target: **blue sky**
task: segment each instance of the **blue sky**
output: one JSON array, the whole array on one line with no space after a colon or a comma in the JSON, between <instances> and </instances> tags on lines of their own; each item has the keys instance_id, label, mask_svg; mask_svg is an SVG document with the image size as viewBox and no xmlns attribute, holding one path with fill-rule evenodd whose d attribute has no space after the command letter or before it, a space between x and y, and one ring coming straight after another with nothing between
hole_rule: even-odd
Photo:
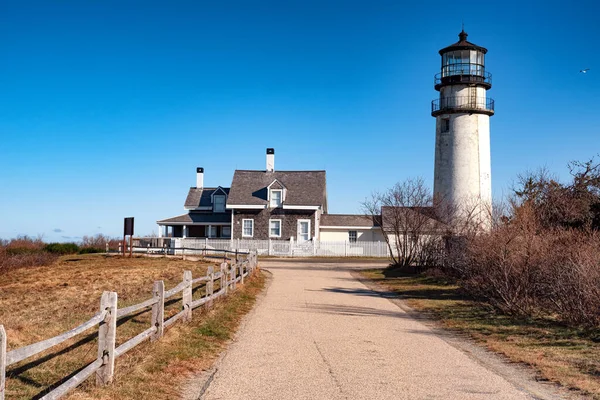
<instances>
[{"instance_id":1,"label":"blue sky","mask_svg":"<svg viewBox=\"0 0 600 400\"><path fill-rule=\"evenodd\" d=\"M408 177L421 176L431 185L433 178L435 120L430 114L430 103L438 94L433 87L433 77L440 69L438 50L456 41L463 20L471 41L489 49L485 67L493 74L493 87L487 94L496 101L496 115L491 119L493 196L502 196L518 173L544 165L564 178L568 161L587 159L600 152L598 97L600 90L600 6L598 2L511 1L475 3L372 1L107 1L1 1L0 6L0 192L0 239L25 234L63 241L100 233L116 236L122 234L123 216L135 216L137 234L156 232L156 220L181 214L188 188L195 185L195 166L205 167L205 185L230 185L234 169L264 169L266 147L276 148L276 169L327 169L330 213L359 213L360 203L374 190L382 190ZM581 68L591 68L588 74L579 74Z\"/></svg>"}]
</instances>

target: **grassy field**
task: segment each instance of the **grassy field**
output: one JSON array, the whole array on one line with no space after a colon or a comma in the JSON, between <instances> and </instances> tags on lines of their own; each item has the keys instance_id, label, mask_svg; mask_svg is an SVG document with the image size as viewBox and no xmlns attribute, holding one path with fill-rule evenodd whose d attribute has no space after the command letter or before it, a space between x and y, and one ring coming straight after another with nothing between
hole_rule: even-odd
<instances>
[{"instance_id":1,"label":"grassy field","mask_svg":"<svg viewBox=\"0 0 600 400\"><path fill-rule=\"evenodd\" d=\"M100 294L106 290L117 291L119 298L119 307L124 307L150 298L153 281L163 279L167 290L181 282L183 270L191 270L194 278L205 275L208 263L162 258L136 258L106 257L102 255L63 256L55 264L43 267L14 269L0 275L0 322L7 331L9 351L62 333L89 319L99 308ZM189 373L208 367L234 331L241 318L252 306L255 297L264 283L263 278L259 276L250 281L226 300L216 302L215 307L208 312L195 311L191 324L177 324L167 332L161 341L154 343L144 343L117 360L114 385L100 390L87 383L71 394L69 398L110 398L129 399L150 397L161 399L172 398ZM93 329L34 358L10 367L7 371L7 399L27 399L34 398L96 358L96 342L97 330ZM147 328L150 323L150 311L120 321L117 330L117 346ZM166 318L180 310L182 297L176 298L165 307ZM203 295L203 289L194 291L194 300Z\"/></svg>"},{"instance_id":2,"label":"grassy field","mask_svg":"<svg viewBox=\"0 0 600 400\"><path fill-rule=\"evenodd\" d=\"M392 274L381 269L362 271L362 276L398 294L409 307L425 313L434 320L438 321L443 328L468 335L491 350L505 355L513 361L531 365L539 371L540 379L547 379L561 384L566 387L579 390L595 399L600 399L600 331L583 331L566 327L552 320L546 319L521 320L498 314L484 303L463 296L458 286L444 279L398 273Z\"/></svg>"}]
</instances>

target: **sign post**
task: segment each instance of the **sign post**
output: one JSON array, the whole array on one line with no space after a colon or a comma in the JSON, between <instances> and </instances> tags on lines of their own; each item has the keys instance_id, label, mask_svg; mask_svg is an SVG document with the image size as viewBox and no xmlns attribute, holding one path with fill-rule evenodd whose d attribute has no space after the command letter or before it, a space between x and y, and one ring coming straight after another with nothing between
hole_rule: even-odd
<instances>
[{"instance_id":1,"label":"sign post","mask_svg":"<svg viewBox=\"0 0 600 400\"><path fill-rule=\"evenodd\" d=\"M134 217L127 217L125 218L124 219L124 226L123 249L123 256L125 256L126 250L126 236L129 235L129 256L132 257L132 247L133 243L132 241L132 237L134 233Z\"/></svg>"}]
</instances>

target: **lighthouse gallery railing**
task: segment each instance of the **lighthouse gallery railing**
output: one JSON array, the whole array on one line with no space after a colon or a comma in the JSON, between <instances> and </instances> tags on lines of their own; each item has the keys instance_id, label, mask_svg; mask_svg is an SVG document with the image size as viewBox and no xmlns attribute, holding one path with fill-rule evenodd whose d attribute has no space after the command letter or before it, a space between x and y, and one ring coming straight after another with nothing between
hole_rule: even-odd
<instances>
[{"instance_id":1,"label":"lighthouse gallery railing","mask_svg":"<svg viewBox=\"0 0 600 400\"><path fill-rule=\"evenodd\" d=\"M471 111L469 110L477 111L494 112L494 100L486 97L462 96L453 96L449 97L445 97L441 99L436 99L432 101L432 113L447 111Z\"/></svg>"}]
</instances>

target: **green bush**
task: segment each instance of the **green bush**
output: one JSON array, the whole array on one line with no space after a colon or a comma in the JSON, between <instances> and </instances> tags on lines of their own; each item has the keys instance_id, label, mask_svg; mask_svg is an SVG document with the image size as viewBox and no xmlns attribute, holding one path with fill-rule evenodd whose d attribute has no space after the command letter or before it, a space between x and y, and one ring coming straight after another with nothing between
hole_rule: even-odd
<instances>
[{"instance_id":1,"label":"green bush","mask_svg":"<svg viewBox=\"0 0 600 400\"><path fill-rule=\"evenodd\" d=\"M103 253L106 251L96 247L84 247L79 250L79 254L84 254L99 253Z\"/></svg>"},{"instance_id":2,"label":"green bush","mask_svg":"<svg viewBox=\"0 0 600 400\"><path fill-rule=\"evenodd\" d=\"M75 254L79 252L79 246L74 243L50 243L44 246L44 250L50 253L63 255L66 254Z\"/></svg>"}]
</instances>

